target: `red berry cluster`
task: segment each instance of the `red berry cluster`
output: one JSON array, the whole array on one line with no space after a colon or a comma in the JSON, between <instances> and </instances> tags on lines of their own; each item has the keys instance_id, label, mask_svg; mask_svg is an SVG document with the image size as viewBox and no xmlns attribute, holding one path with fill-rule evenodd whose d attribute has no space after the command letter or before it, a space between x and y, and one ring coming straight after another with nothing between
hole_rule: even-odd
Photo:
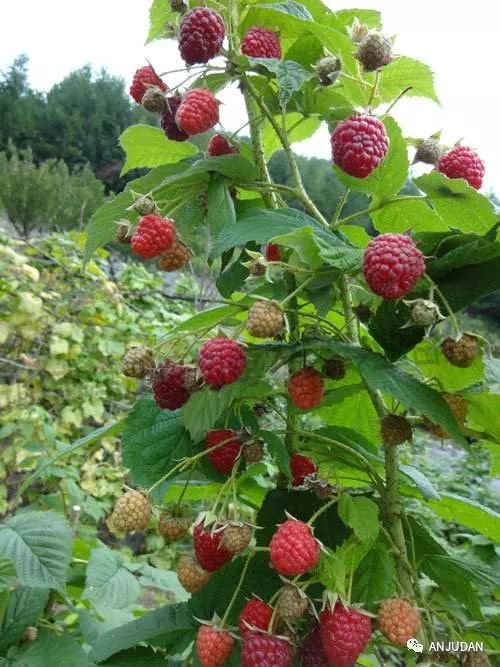
<instances>
[{"instance_id":1,"label":"red berry cluster","mask_svg":"<svg viewBox=\"0 0 500 667\"><path fill-rule=\"evenodd\" d=\"M137 69L134 75L132 83L129 90L131 97L140 105L145 92L151 87L157 87L164 92L168 90L166 83L162 81L160 77L157 75L152 66L148 65L141 68Z\"/></svg>"}]
</instances>

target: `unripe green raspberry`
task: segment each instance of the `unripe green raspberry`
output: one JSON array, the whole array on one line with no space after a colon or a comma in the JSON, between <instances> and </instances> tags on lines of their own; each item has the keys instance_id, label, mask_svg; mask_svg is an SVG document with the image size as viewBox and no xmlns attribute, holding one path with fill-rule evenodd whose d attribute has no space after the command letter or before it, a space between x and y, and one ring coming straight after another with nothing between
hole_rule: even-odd
<instances>
[{"instance_id":1,"label":"unripe green raspberry","mask_svg":"<svg viewBox=\"0 0 500 667\"><path fill-rule=\"evenodd\" d=\"M149 501L147 497L139 491L132 490L127 492L116 501L111 517L111 525L118 531L127 533L146 529L152 515L152 509Z\"/></svg>"},{"instance_id":2,"label":"unripe green raspberry","mask_svg":"<svg viewBox=\"0 0 500 667\"><path fill-rule=\"evenodd\" d=\"M414 162L420 162L436 166L441 158L443 151L442 146L436 138L430 137L418 144L414 160Z\"/></svg>"},{"instance_id":3,"label":"unripe green raspberry","mask_svg":"<svg viewBox=\"0 0 500 667\"><path fill-rule=\"evenodd\" d=\"M437 304L432 301L424 299L415 299L417 300L405 301L406 304L411 307L409 323L404 326L413 326L430 327L445 319L442 315Z\"/></svg>"},{"instance_id":4,"label":"unripe green raspberry","mask_svg":"<svg viewBox=\"0 0 500 667\"><path fill-rule=\"evenodd\" d=\"M152 351L148 348L141 346L131 346L127 351L122 361L122 371L125 376L141 379L144 378L151 374L155 367L154 357Z\"/></svg>"},{"instance_id":5,"label":"unripe green raspberry","mask_svg":"<svg viewBox=\"0 0 500 667\"><path fill-rule=\"evenodd\" d=\"M141 103L145 110L155 113L162 113L166 107L166 103L164 94L159 87L152 87L147 89L144 95L143 95Z\"/></svg>"},{"instance_id":6,"label":"unripe green raspberry","mask_svg":"<svg viewBox=\"0 0 500 667\"><path fill-rule=\"evenodd\" d=\"M356 55L366 71L374 71L390 63L392 59L392 41L380 33L376 32L369 32L361 41Z\"/></svg>"},{"instance_id":7,"label":"unripe green raspberry","mask_svg":"<svg viewBox=\"0 0 500 667\"><path fill-rule=\"evenodd\" d=\"M285 620L291 621L296 620L304 616L307 611L309 604L307 596L298 588L295 585L287 584L282 589L279 596L278 607L280 616Z\"/></svg>"},{"instance_id":8,"label":"unripe green raspberry","mask_svg":"<svg viewBox=\"0 0 500 667\"><path fill-rule=\"evenodd\" d=\"M323 86L329 86L336 82L341 72L341 60L335 56L327 56L320 59L315 66L316 73L320 81Z\"/></svg>"},{"instance_id":9,"label":"unripe green raspberry","mask_svg":"<svg viewBox=\"0 0 500 667\"><path fill-rule=\"evenodd\" d=\"M134 211L141 216L145 216L149 215L153 213L158 213L158 208L153 198L147 195L139 197L132 205L130 209Z\"/></svg>"}]
</instances>

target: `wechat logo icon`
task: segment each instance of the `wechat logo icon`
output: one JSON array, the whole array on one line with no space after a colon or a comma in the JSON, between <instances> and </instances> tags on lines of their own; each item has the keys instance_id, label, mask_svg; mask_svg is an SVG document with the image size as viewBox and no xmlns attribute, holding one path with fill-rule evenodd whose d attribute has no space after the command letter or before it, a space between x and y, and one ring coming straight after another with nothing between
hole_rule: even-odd
<instances>
[{"instance_id":1,"label":"wechat logo icon","mask_svg":"<svg viewBox=\"0 0 500 667\"><path fill-rule=\"evenodd\" d=\"M408 649L412 650L417 653L423 653L423 646L418 640L414 638L410 638L406 643Z\"/></svg>"}]
</instances>

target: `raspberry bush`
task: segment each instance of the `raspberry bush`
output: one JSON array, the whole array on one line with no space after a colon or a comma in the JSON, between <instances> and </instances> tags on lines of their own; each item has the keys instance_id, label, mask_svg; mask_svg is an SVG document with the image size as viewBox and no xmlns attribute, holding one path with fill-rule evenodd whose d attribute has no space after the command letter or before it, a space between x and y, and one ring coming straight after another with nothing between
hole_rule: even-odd
<instances>
[{"instance_id":1,"label":"raspberry bush","mask_svg":"<svg viewBox=\"0 0 500 667\"><path fill-rule=\"evenodd\" d=\"M87 230L87 255L116 238L117 226L140 258L165 271L189 264L197 235L207 239L207 258L217 275L218 303L159 334L157 343L128 354L123 367L128 375L144 379L138 399L123 425L123 461L130 471L125 495L116 504L113 521L122 532L155 531L181 546L171 570L125 562L101 545L69 567L69 549L45 587L62 596L61 568L88 578L81 606L109 602L124 609L144 578L177 575L176 602L156 607L137 619L110 629L80 619L83 645L94 663L123 658L134 664L165 657L169 664L289 667L297 663L349 667L355 664L403 664L409 655L402 643L411 630L426 647L429 639L483 638L489 652L497 650L491 606L497 581L493 559L458 558L451 545L435 537L432 529L451 519L483 540L500 539L498 517L491 508L435 487L412 462L414 442L425 431L465 449L478 441L498 460L498 367L481 335L461 330L459 312L500 285L500 245L497 240L498 215L478 189L485 171L481 159L468 147L441 147L405 137L397 121L399 97L411 95L438 101L430 68L398 52L405 46L386 38L378 11L333 11L317 0L258 4L232 0L167 4L154 0L149 39L174 39L188 68L184 83L175 87L163 62L132 84L133 98L158 109L158 127L133 126L120 139L126 155L125 172L139 167L151 170L93 216ZM341 190L333 218L326 220L305 189L291 145L312 135L323 124L330 133L333 172ZM229 133L220 94L224 87L243 97L248 122L239 132ZM31 520L27 512L10 519L0 533L0 546L16 564L16 537ZM290 184L272 183L267 160L281 148L289 165ZM413 158L432 164L420 177L411 165ZM60 541L72 539L68 526L60 524ZM35 585L24 567L19 568L25 586ZM162 87L151 75L160 70Z\"/></svg>"}]
</instances>

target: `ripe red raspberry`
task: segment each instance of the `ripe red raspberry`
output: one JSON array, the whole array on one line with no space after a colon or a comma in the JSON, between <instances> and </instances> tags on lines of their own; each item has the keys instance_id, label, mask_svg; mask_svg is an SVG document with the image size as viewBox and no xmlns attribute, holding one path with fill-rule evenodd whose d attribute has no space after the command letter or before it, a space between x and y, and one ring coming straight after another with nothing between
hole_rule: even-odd
<instances>
[{"instance_id":1,"label":"ripe red raspberry","mask_svg":"<svg viewBox=\"0 0 500 667\"><path fill-rule=\"evenodd\" d=\"M202 667L222 667L229 658L234 646L234 638L227 632L209 625L201 625L198 631L195 644L198 658Z\"/></svg>"},{"instance_id":2,"label":"ripe red raspberry","mask_svg":"<svg viewBox=\"0 0 500 667\"><path fill-rule=\"evenodd\" d=\"M463 178L473 187L477 190L481 188L485 170L485 164L474 150L466 146L456 146L442 156L438 164L438 170L449 178Z\"/></svg>"},{"instance_id":3,"label":"ripe red raspberry","mask_svg":"<svg viewBox=\"0 0 500 667\"><path fill-rule=\"evenodd\" d=\"M202 522L195 527L193 535L194 537L194 548L196 557L199 564L202 568L208 572L213 572L219 569L232 559L233 554L221 544L223 536L223 525L216 524L206 527Z\"/></svg>"},{"instance_id":4,"label":"ripe red raspberry","mask_svg":"<svg viewBox=\"0 0 500 667\"><path fill-rule=\"evenodd\" d=\"M159 365L155 372L152 384L152 389L154 398L159 407L163 409L175 410L181 407L187 402L191 395L195 382L195 370L191 367L186 366L167 360Z\"/></svg>"},{"instance_id":5,"label":"ripe red raspberry","mask_svg":"<svg viewBox=\"0 0 500 667\"><path fill-rule=\"evenodd\" d=\"M247 632L243 639L242 658L241 667L291 667L293 659L293 650L291 645L285 638L258 632Z\"/></svg>"},{"instance_id":6,"label":"ripe red raspberry","mask_svg":"<svg viewBox=\"0 0 500 667\"><path fill-rule=\"evenodd\" d=\"M279 246L276 244L270 243L265 246L265 250L264 254L267 261L281 261L281 255Z\"/></svg>"},{"instance_id":7,"label":"ripe red raspberry","mask_svg":"<svg viewBox=\"0 0 500 667\"><path fill-rule=\"evenodd\" d=\"M421 625L421 619L420 612L407 601L399 598L393 598L384 601L380 604L378 612L378 622L379 628L386 638L393 643L399 646L406 646L407 640L416 636L420 629Z\"/></svg>"},{"instance_id":8,"label":"ripe red raspberry","mask_svg":"<svg viewBox=\"0 0 500 667\"><path fill-rule=\"evenodd\" d=\"M273 613L272 607L263 601L257 598L253 598L248 601L240 612L239 621L239 630L241 637L255 629L259 629L265 631L269 630L269 624L271 620Z\"/></svg>"},{"instance_id":9,"label":"ripe red raspberry","mask_svg":"<svg viewBox=\"0 0 500 667\"><path fill-rule=\"evenodd\" d=\"M328 667L328 665L321 641L320 626L316 625L310 632L306 638L301 651L301 667Z\"/></svg>"},{"instance_id":10,"label":"ripe red raspberry","mask_svg":"<svg viewBox=\"0 0 500 667\"><path fill-rule=\"evenodd\" d=\"M230 474L237 460L241 450L242 444L237 435L234 431L226 429L211 430L205 437L205 448L210 449L218 445L220 445L208 453L208 458L216 470L223 474L228 475Z\"/></svg>"},{"instance_id":11,"label":"ripe red raspberry","mask_svg":"<svg viewBox=\"0 0 500 667\"><path fill-rule=\"evenodd\" d=\"M157 256L170 248L174 241L176 231L172 220L163 218L154 214L150 214L141 218L133 234L131 241L131 246L134 253L144 259L149 259Z\"/></svg>"},{"instance_id":12,"label":"ripe red raspberry","mask_svg":"<svg viewBox=\"0 0 500 667\"><path fill-rule=\"evenodd\" d=\"M246 361L246 356L243 347L238 343L230 339L222 338L215 338L205 342L200 350L199 359L199 367L205 382L212 387L218 389L225 385L230 384L239 379L245 369Z\"/></svg>"},{"instance_id":13,"label":"ripe red raspberry","mask_svg":"<svg viewBox=\"0 0 500 667\"><path fill-rule=\"evenodd\" d=\"M208 89L200 88L188 91L183 98L175 116L175 121L179 128L190 136L202 133L210 129L219 122L219 103L212 93Z\"/></svg>"},{"instance_id":14,"label":"ripe red raspberry","mask_svg":"<svg viewBox=\"0 0 500 667\"><path fill-rule=\"evenodd\" d=\"M188 134L179 128L175 120L176 113L182 101L181 96L171 96L166 99L166 106L160 118L160 124L168 139L180 142L185 141L189 138Z\"/></svg>"},{"instance_id":15,"label":"ripe red raspberry","mask_svg":"<svg viewBox=\"0 0 500 667\"><path fill-rule=\"evenodd\" d=\"M187 65L192 65L198 63L206 63L219 53L225 36L225 27L222 17L215 10L205 7L198 7L184 15L180 25L179 34L179 49L181 56Z\"/></svg>"},{"instance_id":16,"label":"ripe red raspberry","mask_svg":"<svg viewBox=\"0 0 500 667\"><path fill-rule=\"evenodd\" d=\"M310 367L306 367L294 373L290 378L288 384L288 390L292 403L298 408L302 410L308 410L320 405L323 398L324 388L324 384L321 374L316 370Z\"/></svg>"},{"instance_id":17,"label":"ripe red raspberry","mask_svg":"<svg viewBox=\"0 0 500 667\"><path fill-rule=\"evenodd\" d=\"M357 178L366 178L378 167L388 152L389 141L383 123L375 117L364 115L366 116L352 116L338 124L331 136L332 154L333 162L348 174Z\"/></svg>"},{"instance_id":18,"label":"ripe red raspberry","mask_svg":"<svg viewBox=\"0 0 500 667\"><path fill-rule=\"evenodd\" d=\"M163 92L167 91L167 86L158 76L155 72L152 66L148 65L141 68L137 69L134 75L132 83L129 90L131 97L139 104L140 104L145 93L149 88L154 86L159 88Z\"/></svg>"},{"instance_id":19,"label":"ripe red raspberry","mask_svg":"<svg viewBox=\"0 0 500 667\"><path fill-rule=\"evenodd\" d=\"M274 32L268 29L257 26L249 29L246 33L242 42L241 49L243 54L250 57L261 58L281 58L281 47L278 35Z\"/></svg>"},{"instance_id":20,"label":"ripe red raspberry","mask_svg":"<svg viewBox=\"0 0 500 667\"><path fill-rule=\"evenodd\" d=\"M292 576L301 575L316 565L320 556L320 545L315 538L309 525L295 519L288 519L278 527L270 542L270 556L272 566L281 574L285 576Z\"/></svg>"},{"instance_id":21,"label":"ripe red raspberry","mask_svg":"<svg viewBox=\"0 0 500 667\"><path fill-rule=\"evenodd\" d=\"M207 152L209 157L213 157L225 155L230 154L235 154L239 152L239 150L236 146L232 146L225 137L219 134L215 134L210 140L207 148Z\"/></svg>"},{"instance_id":22,"label":"ripe red raspberry","mask_svg":"<svg viewBox=\"0 0 500 667\"><path fill-rule=\"evenodd\" d=\"M337 602L334 608L324 610L320 615L320 630L322 645L330 667L351 667L355 664L358 657L363 651L371 636L372 630L371 620L367 615L363 614L352 608L344 607L342 603Z\"/></svg>"},{"instance_id":23,"label":"ripe red raspberry","mask_svg":"<svg viewBox=\"0 0 500 667\"><path fill-rule=\"evenodd\" d=\"M364 254L363 267L364 274L369 286L375 294L389 300L394 300L403 297L413 289L417 281L425 272L425 265L424 256L408 236L401 234L382 234L371 241Z\"/></svg>"},{"instance_id":24,"label":"ripe red raspberry","mask_svg":"<svg viewBox=\"0 0 500 667\"><path fill-rule=\"evenodd\" d=\"M310 458L302 454L296 452L291 455L290 464L293 480L292 479L293 486L301 486L308 475L311 475L317 472L317 466Z\"/></svg>"}]
</instances>

